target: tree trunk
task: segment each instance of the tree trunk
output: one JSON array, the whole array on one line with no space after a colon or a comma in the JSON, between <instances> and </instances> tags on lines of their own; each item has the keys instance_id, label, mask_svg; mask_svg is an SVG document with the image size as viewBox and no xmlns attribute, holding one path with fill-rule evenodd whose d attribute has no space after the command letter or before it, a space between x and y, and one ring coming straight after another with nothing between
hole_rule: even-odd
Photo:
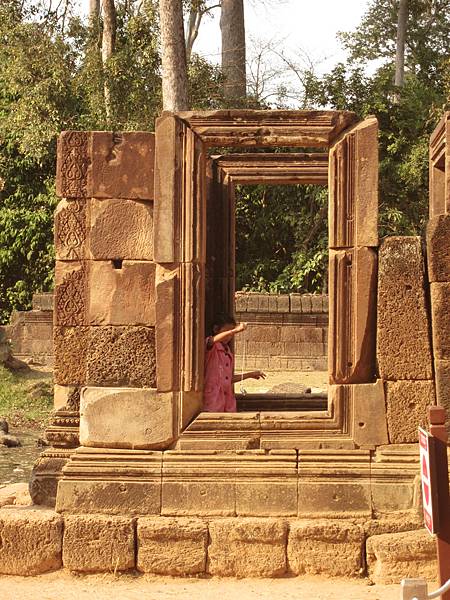
<instances>
[{"instance_id":1,"label":"tree trunk","mask_svg":"<svg viewBox=\"0 0 450 600\"><path fill-rule=\"evenodd\" d=\"M102 46L101 51L103 68L112 56L115 48L116 26L116 14L114 0L102 0L103 18ZM112 110L110 82L105 73L104 78L104 91L105 109L108 124L111 120Z\"/></svg>"},{"instance_id":2,"label":"tree trunk","mask_svg":"<svg viewBox=\"0 0 450 600\"><path fill-rule=\"evenodd\" d=\"M188 85L186 59L186 51L184 35L182 0L159 0L162 53L162 78L163 110L174 112L188 110Z\"/></svg>"},{"instance_id":3,"label":"tree trunk","mask_svg":"<svg viewBox=\"0 0 450 600\"><path fill-rule=\"evenodd\" d=\"M221 18L220 23L222 38L222 68L225 80L224 87L224 95L229 100L238 100L246 97L246 53L245 32L244 9L243 0L222 0Z\"/></svg>"},{"instance_id":4,"label":"tree trunk","mask_svg":"<svg viewBox=\"0 0 450 600\"><path fill-rule=\"evenodd\" d=\"M396 87L403 87L404 83L405 57L405 45L408 16L408 0L400 0L399 3L398 19L397 40L395 80L394 82Z\"/></svg>"},{"instance_id":5,"label":"tree trunk","mask_svg":"<svg viewBox=\"0 0 450 600\"><path fill-rule=\"evenodd\" d=\"M100 0L89 0L89 27L93 27L97 24L99 16L100 8Z\"/></svg>"},{"instance_id":6,"label":"tree trunk","mask_svg":"<svg viewBox=\"0 0 450 600\"><path fill-rule=\"evenodd\" d=\"M193 45L198 36L200 26L202 18L204 13L199 9L191 9L187 26L186 45L186 59L188 63L191 57Z\"/></svg>"}]
</instances>

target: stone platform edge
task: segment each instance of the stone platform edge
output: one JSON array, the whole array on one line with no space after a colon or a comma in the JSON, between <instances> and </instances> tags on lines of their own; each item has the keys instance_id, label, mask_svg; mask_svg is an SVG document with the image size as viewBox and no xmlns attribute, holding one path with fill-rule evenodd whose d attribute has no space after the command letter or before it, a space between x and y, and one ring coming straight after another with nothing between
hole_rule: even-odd
<instances>
[{"instance_id":1,"label":"stone platform edge","mask_svg":"<svg viewBox=\"0 0 450 600\"><path fill-rule=\"evenodd\" d=\"M435 542L422 527L417 510L370 520L354 520L262 518L135 517L100 515L61 515L51 510L32 506L27 507L5 507L0 510L0 574L28 576L64 568L76 573L94 573L131 571L160 576L277 577L304 575L320 575L328 577L369 577L374 583L395 584L405 577L421 577L434 580L437 572Z\"/></svg>"}]
</instances>

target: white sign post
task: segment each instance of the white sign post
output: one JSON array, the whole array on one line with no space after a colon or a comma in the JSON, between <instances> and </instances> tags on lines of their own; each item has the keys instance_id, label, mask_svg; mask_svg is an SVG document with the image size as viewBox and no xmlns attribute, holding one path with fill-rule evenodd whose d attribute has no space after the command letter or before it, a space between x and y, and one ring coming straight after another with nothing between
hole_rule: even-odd
<instances>
[{"instance_id":1,"label":"white sign post","mask_svg":"<svg viewBox=\"0 0 450 600\"><path fill-rule=\"evenodd\" d=\"M438 532L438 519L437 500L436 495L438 490L434 489L435 473L434 450L434 439L428 432L419 427L419 439L420 455L421 477L423 505L424 523L426 528L430 534L434 534Z\"/></svg>"}]
</instances>

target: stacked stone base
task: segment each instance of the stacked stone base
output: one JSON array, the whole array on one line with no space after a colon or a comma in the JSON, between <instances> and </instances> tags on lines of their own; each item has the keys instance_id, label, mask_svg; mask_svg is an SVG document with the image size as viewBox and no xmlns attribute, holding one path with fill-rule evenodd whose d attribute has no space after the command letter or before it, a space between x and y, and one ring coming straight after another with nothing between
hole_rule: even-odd
<instances>
[{"instance_id":1,"label":"stacked stone base","mask_svg":"<svg viewBox=\"0 0 450 600\"><path fill-rule=\"evenodd\" d=\"M0 512L0 575L35 575L62 568L78 573L135 572L163 576L277 577L305 575L320 575L328 577L361 577L367 575L376 583L398 583L403 577L421 577L434 580L437 572L434 541L422 528L417 512L403 513L377 520L316 520L269 518L193 518L149 517L135 518L105 515L61 515L55 512L35 507L3 508Z\"/></svg>"}]
</instances>

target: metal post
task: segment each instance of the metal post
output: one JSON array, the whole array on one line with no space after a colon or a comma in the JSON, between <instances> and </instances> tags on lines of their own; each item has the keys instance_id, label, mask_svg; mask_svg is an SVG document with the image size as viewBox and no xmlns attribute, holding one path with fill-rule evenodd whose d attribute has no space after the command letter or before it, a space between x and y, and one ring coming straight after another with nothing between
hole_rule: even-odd
<instances>
[{"instance_id":1,"label":"metal post","mask_svg":"<svg viewBox=\"0 0 450 600\"><path fill-rule=\"evenodd\" d=\"M400 600L427 600L427 582L422 579L405 579L401 581L401 593Z\"/></svg>"},{"instance_id":2,"label":"metal post","mask_svg":"<svg viewBox=\"0 0 450 600\"><path fill-rule=\"evenodd\" d=\"M447 450L447 444L448 436L445 424L446 413L444 408L439 406L429 407L430 432L436 439L436 479L438 495L439 529L437 536L437 552L440 586L443 586L450 578L450 505L449 482ZM446 591L441 595L442 600L450 600L450 591Z\"/></svg>"}]
</instances>

